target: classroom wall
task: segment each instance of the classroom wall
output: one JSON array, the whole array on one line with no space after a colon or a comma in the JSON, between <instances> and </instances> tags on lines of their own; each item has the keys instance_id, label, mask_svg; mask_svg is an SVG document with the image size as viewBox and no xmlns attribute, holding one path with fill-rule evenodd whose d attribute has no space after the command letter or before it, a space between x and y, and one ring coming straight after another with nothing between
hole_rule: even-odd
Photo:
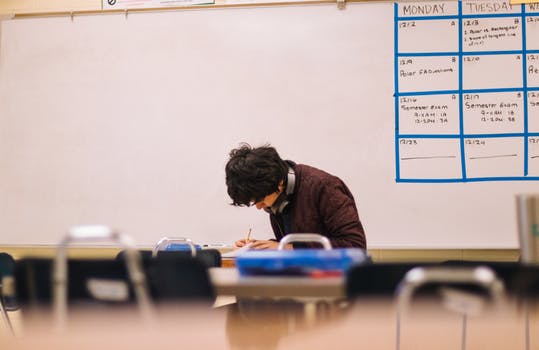
<instances>
[{"instance_id":1,"label":"classroom wall","mask_svg":"<svg viewBox=\"0 0 539 350\"><path fill-rule=\"evenodd\" d=\"M186 236L201 243L232 242L252 227L256 238L267 237L267 218L255 211L229 207L223 180L223 168L228 150L245 140L253 144L272 142L285 157L329 171L342 177L354 193L371 248L516 248L517 241L513 193L531 191L534 183L427 184L395 183L394 101L393 96L393 47L394 7L389 3L349 4L344 12L332 5L231 8L137 13L124 18L124 14L85 16L36 17L3 22L0 107L4 136L0 137L2 168L2 199L0 244L54 244L67 227L81 223L103 222L131 235L140 244L152 244L164 235Z\"/></svg>"},{"instance_id":2,"label":"classroom wall","mask_svg":"<svg viewBox=\"0 0 539 350\"><path fill-rule=\"evenodd\" d=\"M37 12L69 11L94 10L101 10L101 0L0 0L0 14L30 13Z\"/></svg>"},{"instance_id":3,"label":"classroom wall","mask_svg":"<svg viewBox=\"0 0 539 350\"><path fill-rule=\"evenodd\" d=\"M93 11L102 9L102 0L0 0L0 15L5 14L23 14L47 12L70 11ZM216 4L224 4L259 2L265 2L267 1L249 0L214 0ZM292 0L287 1L280 0L277 2L291 2ZM296 2L299 0L293 0Z\"/></svg>"},{"instance_id":4,"label":"classroom wall","mask_svg":"<svg viewBox=\"0 0 539 350\"><path fill-rule=\"evenodd\" d=\"M101 0L71 0L73 1L37 0L32 1L26 0L15 1L9 0L0 2L0 14L21 13L47 12L60 11L67 11L71 10L75 11L90 10L101 10ZM514 256L515 249L509 249L507 250L496 250L496 252L508 252L508 255L503 256ZM466 250L453 250L449 257L450 259L455 251L458 256L465 255ZM420 255L421 250L414 250L412 254L415 256ZM433 252L441 252L442 250L432 250L430 254ZM401 256L410 257L410 255L405 253ZM439 253L434 253L435 257L439 257ZM381 256L386 256L382 253L380 252ZM223 2L217 1L215 3L221 3ZM489 256L487 254L480 256ZM452 251L450 250L443 250L446 251ZM383 252L384 250L379 251Z\"/></svg>"}]
</instances>

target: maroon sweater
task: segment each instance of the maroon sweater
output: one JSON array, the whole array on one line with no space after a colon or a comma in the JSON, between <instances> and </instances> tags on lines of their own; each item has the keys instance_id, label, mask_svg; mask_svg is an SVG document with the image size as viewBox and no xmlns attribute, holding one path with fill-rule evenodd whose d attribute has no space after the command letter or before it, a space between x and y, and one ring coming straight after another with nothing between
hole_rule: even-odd
<instances>
[{"instance_id":1,"label":"maroon sweater","mask_svg":"<svg viewBox=\"0 0 539 350\"><path fill-rule=\"evenodd\" d=\"M296 163L293 167L296 177L294 191L289 198L290 202L282 214L270 214L270 220L276 239L279 240L289 233L318 233L328 237L333 247L356 247L366 249L366 240L363 228L359 218L357 208L352 194L348 188L341 179L316 168ZM294 247L304 246L309 247L319 246L315 244L294 244ZM284 224L286 219L289 225Z\"/></svg>"}]
</instances>

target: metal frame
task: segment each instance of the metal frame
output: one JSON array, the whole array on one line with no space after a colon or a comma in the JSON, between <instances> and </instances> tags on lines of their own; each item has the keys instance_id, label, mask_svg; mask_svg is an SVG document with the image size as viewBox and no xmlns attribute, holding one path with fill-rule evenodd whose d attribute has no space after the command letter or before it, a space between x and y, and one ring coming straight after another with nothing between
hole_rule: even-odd
<instances>
[{"instance_id":1,"label":"metal frame","mask_svg":"<svg viewBox=\"0 0 539 350\"><path fill-rule=\"evenodd\" d=\"M331 244L328 238L319 234L313 233L297 233L293 234L289 234L283 237L279 243L278 250L284 250L286 244L294 242L316 242L321 243L325 250L332 250Z\"/></svg>"},{"instance_id":2,"label":"metal frame","mask_svg":"<svg viewBox=\"0 0 539 350\"><path fill-rule=\"evenodd\" d=\"M158 252L159 251L163 248L171 244L176 243L180 243L189 245L192 257L195 257L197 253L196 248L194 244L190 239L182 237L162 237L157 243L154 247L152 251L152 257L156 257Z\"/></svg>"},{"instance_id":3,"label":"metal frame","mask_svg":"<svg viewBox=\"0 0 539 350\"><path fill-rule=\"evenodd\" d=\"M4 304L4 285L6 284L6 280L9 278L14 279L11 277L5 277L0 280L0 313L3 321L6 326L9 330L12 335L15 335L13 327ZM10 283L13 281L9 282Z\"/></svg>"},{"instance_id":4,"label":"metal frame","mask_svg":"<svg viewBox=\"0 0 539 350\"><path fill-rule=\"evenodd\" d=\"M396 349L400 350L400 338L401 314L408 312L410 302L415 292L421 287L429 283L455 283L476 285L483 288L490 293L494 304L502 301L505 297L505 292L503 284L497 277L495 273L491 268L485 266L471 267L416 267L407 272L397 288L397 324ZM461 349L466 350L467 311L462 310L462 332Z\"/></svg>"},{"instance_id":5,"label":"metal frame","mask_svg":"<svg viewBox=\"0 0 539 350\"><path fill-rule=\"evenodd\" d=\"M139 309L143 317L149 318L151 314L151 305L145 275L142 267L140 254L136 249L131 239L127 236L112 230L108 226L94 225L87 225L85 226L76 226L70 229L67 235L61 242L57 250L54 262L53 273L53 293L54 311L56 324L61 331L65 326L67 318L67 249L68 245L74 242L99 241L109 241L116 242L125 249L125 257L128 276L133 286L135 295Z\"/></svg>"}]
</instances>

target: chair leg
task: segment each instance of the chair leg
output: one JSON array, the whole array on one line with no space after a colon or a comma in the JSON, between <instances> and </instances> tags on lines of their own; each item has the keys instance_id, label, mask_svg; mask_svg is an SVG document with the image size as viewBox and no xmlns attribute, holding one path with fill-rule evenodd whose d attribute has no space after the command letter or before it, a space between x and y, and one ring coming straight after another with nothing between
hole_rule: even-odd
<instances>
[{"instance_id":1,"label":"chair leg","mask_svg":"<svg viewBox=\"0 0 539 350\"><path fill-rule=\"evenodd\" d=\"M1 295L0 296L0 313L4 323L7 327L12 335L14 335L14 331L10 320L6 310L3 303L3 299Z\"/></svg>"},{"instance_id":2,"label":"chair leg","mask_svg":"<svg viewBox=\"0 0 539 350\"><path fill-rule=\"evenodd\" d=\"M530 349L530 341L529 322L529 309L527 301L525 303L525 349L528 350Z\"/></svg>"},{"instance_id":3,"label":"chair leg","mask_svg":"<svg viewBox=\"0 0 539 350\"><path fill-rule=\"evenodd\" d=\"M401 314L399 310L397 310L396 319L396 350L400 350L400 345L401 327Z\"/></svg>"},{"instance_id":4,"label":"chair leg","mask_svg":"<svg viewBox=\"0 0 539 350\"><path fill-rule=\"evenodd\" d=\"M466 349L466 339L467 333L466 335L467 325L467 314L465 313L463 314L462 325L462 338L461 349L464 350Z\"/></svg>"}]
</instances>

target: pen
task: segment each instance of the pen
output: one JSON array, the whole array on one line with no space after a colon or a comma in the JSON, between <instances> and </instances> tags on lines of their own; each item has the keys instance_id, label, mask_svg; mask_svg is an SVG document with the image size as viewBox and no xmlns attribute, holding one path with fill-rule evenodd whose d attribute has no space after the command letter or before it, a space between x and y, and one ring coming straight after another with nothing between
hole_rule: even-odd
<instances>
[{"instance_id":1,"label":"pen","mask_svg":"<svg viewBox=\"0 0 539 350\"><path fill-rule=\"evenodd\" d=\"M228 244L220 243L215 243L211 244L204 244L203 247L212 248L228 248L233 247Z\"/></svg>"},{"instance_id":2,"label":"pen","mask_svg":"<svg viewBox=\"0 0 539 350\"><path fill-rule=\"evenodd\" d=\"M247 235L246 242L249 242L252 229L253 228L249 228L248 234Z\"/></svg>"}]
</instances>

